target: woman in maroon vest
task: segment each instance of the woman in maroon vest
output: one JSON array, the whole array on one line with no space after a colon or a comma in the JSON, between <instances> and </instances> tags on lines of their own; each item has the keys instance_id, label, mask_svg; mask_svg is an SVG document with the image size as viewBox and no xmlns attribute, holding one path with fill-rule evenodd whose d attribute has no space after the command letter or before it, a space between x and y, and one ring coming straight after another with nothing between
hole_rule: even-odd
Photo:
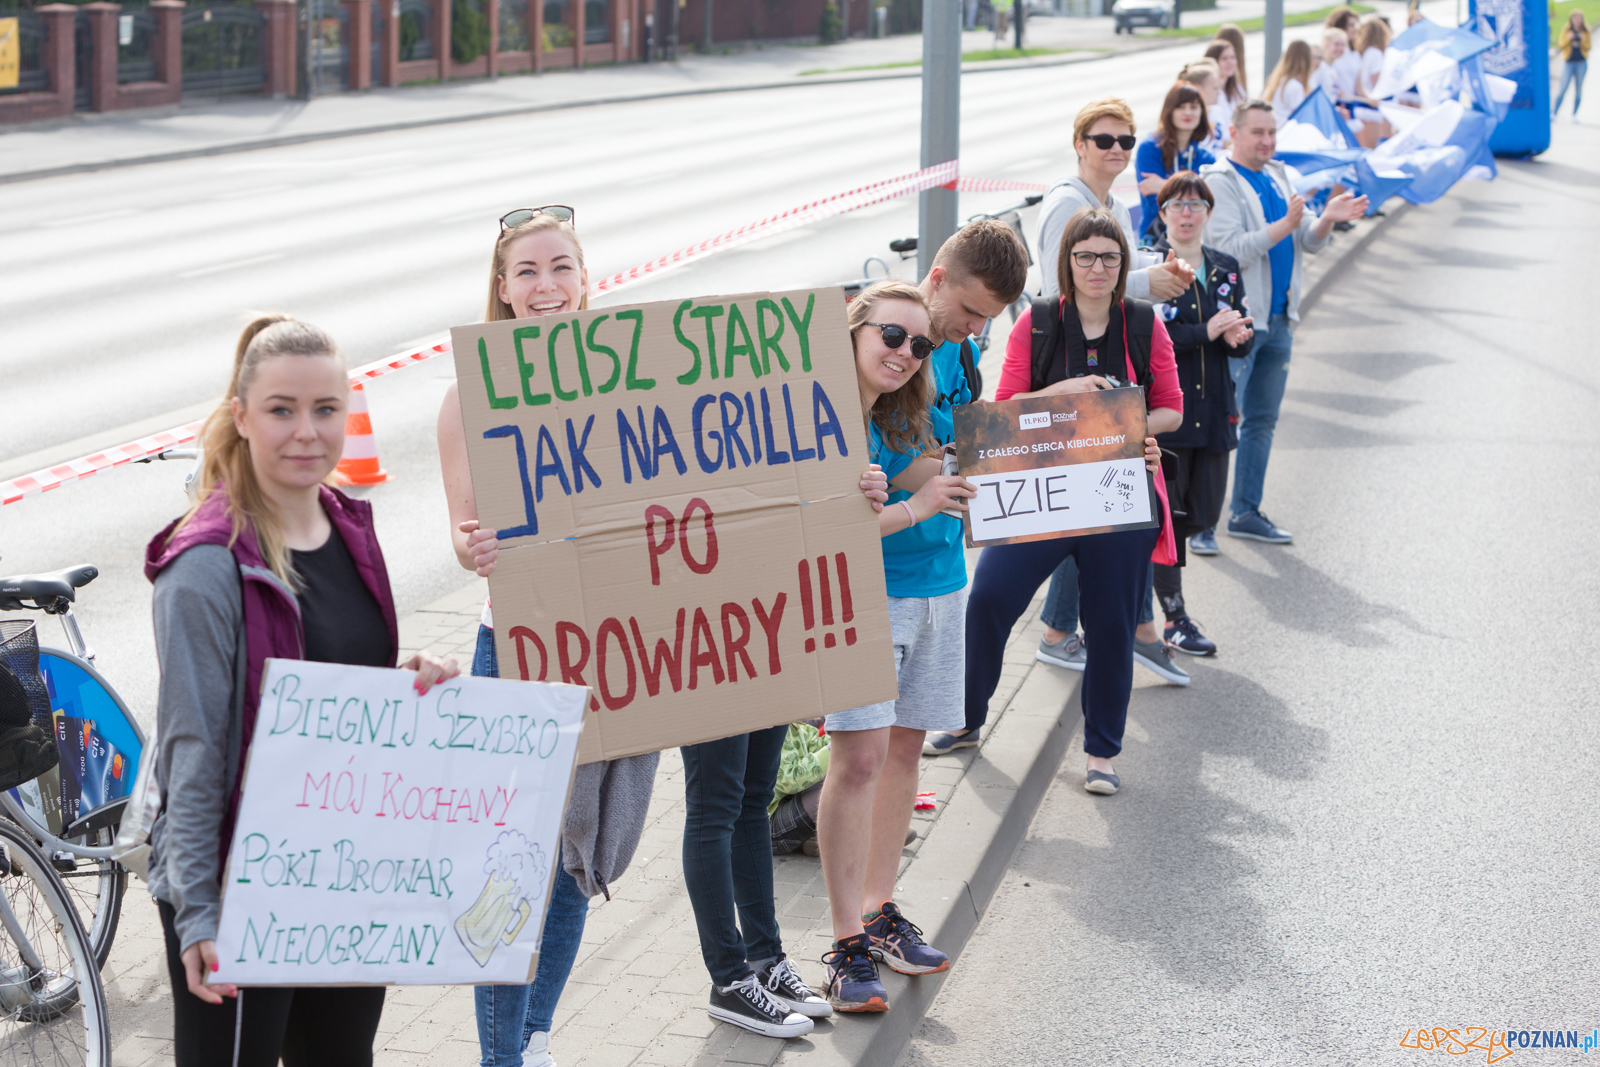
<instances>
[{"instance_id":1,"label":"woman in maroon vest","mask_svg":"<svg viewBox=\"0 0 1600 1067\"><path fill-rule=\"evenodd\" d=\"M394 668L398 649L396 614L384 560L374 532L371 507L323 484L342 456L349 385L344 361L333 341L318 328L282 316L264 316L249 324L239 341L229 390L202 430L203 455L198 503L150 542L145 571L154 584L154 617L159 663L157 778L166 802L152 832L148 879L161 916L174 1001L175 1059L179 1067L222 1065L369 1065L385 992L383 986L327 988L260 987L246 990L206 983L217 964L215 941L220 910L220 883L239 802L242 763L255 726L262 673L268 657ZM456 664L418 653L402 666L415 672L418 693L458 673Z\"/></svg>"}]
</instances>

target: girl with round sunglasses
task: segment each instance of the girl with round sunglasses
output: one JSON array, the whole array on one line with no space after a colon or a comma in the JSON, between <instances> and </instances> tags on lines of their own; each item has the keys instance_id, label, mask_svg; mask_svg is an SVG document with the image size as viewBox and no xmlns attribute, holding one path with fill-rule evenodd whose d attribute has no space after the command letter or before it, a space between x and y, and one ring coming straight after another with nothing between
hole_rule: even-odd
<instances>
[{"instance_id":1,"label":"girl with round sunglasses","mask_svg":"<svg viewBox=\"0 0 1600 1067\"><path fill-rule=\"evenodd\" d=\"M891 627L899 689L897 699L828 715L830 758L818 812L818 839L831 912L834 942L827 956L829 1002L840 1012L882 1012L888 1009L888 995L878 975L874 954L905 975L947 971L949 956L923 943L919 932L893 903L896 876L914 805L920 760L926 732L959 729L964 717L961 690L966 583L949 593L925 588L925 543L895 536L923 522L957 523L976 487L956 475L933 474L914 491L896 490L879 513ZM872 458L892 480L939 446L928 415L936 397L928 304L918 287L897 281L877 283L855 298L848 308L857 379Z\"/></svg>"},{"instance_id":2,"label":"girl with round sunglasses","mask_svg":"<svg viewBox=\"0 0 1600 1067\"><path fill-rule=\"evenodd\" d=\"M492 985L475 987L475 1012L483 1067L554 1067L549 1041L554 1012L577 956L590 898L601 894L626 868L642 832L659 756L655 753L580 767L575 777L545 921L535 979L531 985ZM515 210L502 217L492 256L485 320L491 322L576 312L587 308L587 274L571 207L553 205ZM485 577L495 570L499 544L494 530L480 528L467 454L467 444L457 384L450 384L442 403L436 430L456 556L463 567ZM476 676L499 677L491 605L485 602L471 673ZM571 816L577 810L597 811L598 824L616 846L604 856L594 854L595 827L575 826Z\"/></svg>"},{"instance_id":3,"label":"girl with round sunglasses","mask_svg":"<svg viewBox=\"0 0 1600 1067\"><path fill-rule=\"evenodd\" d=\"M1151 563L1172 564L1177 558L1163 480L1155 479L1161 529L1134 529L986 547L978 561L967 616L967 698L969 725L982 722L1000 675L1006 639L1040 584L1069 557L1076 561L1086 659L1081 694L1085 722L1086 790L1107 796L1121 787L1111 761L1121 751L1141 608L1149 608ZM1130 248L1119 222L1108 212L1091 210L1075 215L1063 237L1058 268L1064 281L1053 330L1063 344L1041 368L1033 361L1032 309L1017 320L1009 339L996 399L1084 392L1112 387L1111 376L1144 389L1149 435L1176 430L1182 422L1184 402L1168 334L1149 302L1125 297ZM1145 439L1146 468L1159 471L1160 451L1153 435Z\"/></svg>"}]
</instances>

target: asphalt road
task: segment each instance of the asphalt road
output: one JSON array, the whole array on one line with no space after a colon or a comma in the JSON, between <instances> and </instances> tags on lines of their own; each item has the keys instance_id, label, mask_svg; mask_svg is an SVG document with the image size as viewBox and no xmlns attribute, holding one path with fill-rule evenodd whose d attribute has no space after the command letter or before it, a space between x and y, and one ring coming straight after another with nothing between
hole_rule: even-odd
<instances>
[{"instance_id":1,"label":"asphalt road","mask_svg":"<svg viewBox=\"0 0 1600 1067\"><path fill-rule=\"evenodd\" d=\"M1593 630L1582 613L1600 591L1593 527L1599 508L1596 350L1586 313L1596 279L1587 252L1600 230L1600 131L1560 124L1553 149L1534 163L1503 162L1497 182L1462 184L1442 201L1398 216L1303 320L1266 490L1264 510L1298 537L1288 549L1221 538L1222 556L1189 563L1189 606L1222 648L1215 660L1192 662L1193 686L1172 689L1139 672L1115 798L1090 797L1075 743L990 908L902 1061L908 1067L972 1064L1421 1064L1448 1055L1399 1047L1412 1027L1590 1031L1600 1023L1600 960L1594 951L1600 866L1600 733ZM1572 1063L1573 1051L1517 1050L1514 1064ZM1451 1062L1494 1062L1478 1050Z\"/></svg>"},{"instance_id":2,"label":"asphalt road","mask_svg":"<svg viewBox=\"0 0 1600 1067\"><path fill-rule=\"evenodd\" d=\"M0 419L0 477L4 479L204 416L226 385L236 338L252 310L285 310L331 331L355 366L482 316L496 218L514 206L573 204L591 270L603 276L773 212L918 167L920 82L905 80L638 102L378 135L14 184L0 200L0 371L6 416ZM183 510L183 463L124 468L0 509L0 573L37 572L91 561L103 575L79 597L81 619L103 670L142 719L152 721L156 678L142 550L150 537ZM1200 44L1083 64L986 74L963 83L963 173L1041 182L1069 172L1071 118L1086 100L1110 92L1126 96L1147 128L1176 69ZM367 386L380 458L394 480L370 491L400 611L410 611L459 588L464 578L450 551L432 426L454 368L441 360L385 377ZM826 284L860 276L868 255L888 256L888 240L916 233L916 198L906 198L761 241L625 288L605 304ZM962 214L995 210L1021 197L1001 193L962 196Z\"/></svg>"}]
</instances>

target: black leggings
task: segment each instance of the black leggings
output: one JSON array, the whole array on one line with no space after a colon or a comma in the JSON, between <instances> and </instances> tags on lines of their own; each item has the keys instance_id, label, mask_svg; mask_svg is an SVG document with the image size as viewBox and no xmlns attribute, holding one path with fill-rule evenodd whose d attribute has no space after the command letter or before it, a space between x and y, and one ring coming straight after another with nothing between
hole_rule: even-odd
<instances>
[{"instance_id":1,"label":"black leggings","mask_svg":"<svg viewBox=\"0 0 1600 1067\"><path fill-rule=\"evenodd\" d=\"M157 900L165 940L169 973L173 994L176 1067L276 1067L281 1057L285 1067L370 1067L373 1061L373 1046L386 992L385 987L252 987L239 989L239 999L225 998L222 1005L208 1004L189 992L174 923L175 910L168 902Z\"/></svg>"},{"instance_id":2,"label":"black leggings","mask_svg":"<svg viewBox=\"0 0 1600 1067\"><path fill-rule=\"evenodd\" d=\"M1168 623L1187 615L1182 589L1181 567L1186 563L1186 542L1189 535L1213 528L1219 523L1225 498L1229 459L1229 453L1209 453L1202 449L1173 449L1173 459L1164 458L1163 467L1173 518L1178 561L1176 566L1158 564L1154 565L1154 589Z\"/></svg>"}]
</instances>

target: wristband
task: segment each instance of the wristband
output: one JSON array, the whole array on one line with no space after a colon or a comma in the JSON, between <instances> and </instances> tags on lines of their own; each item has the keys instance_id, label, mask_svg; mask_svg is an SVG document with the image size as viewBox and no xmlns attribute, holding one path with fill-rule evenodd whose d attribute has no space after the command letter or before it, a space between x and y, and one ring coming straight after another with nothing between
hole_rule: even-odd
<instances>
[{"instance_id":1,"label":"wristband","mask_svg":"<svg viewBox=\"0 0 1600 1067\"><path fill-rule=\"evenodd\" d=\"M901 500L899 503L904 507L910 519L911 527L919 523L914 511L906 500Z\"/></svg>"}]
</instances>

